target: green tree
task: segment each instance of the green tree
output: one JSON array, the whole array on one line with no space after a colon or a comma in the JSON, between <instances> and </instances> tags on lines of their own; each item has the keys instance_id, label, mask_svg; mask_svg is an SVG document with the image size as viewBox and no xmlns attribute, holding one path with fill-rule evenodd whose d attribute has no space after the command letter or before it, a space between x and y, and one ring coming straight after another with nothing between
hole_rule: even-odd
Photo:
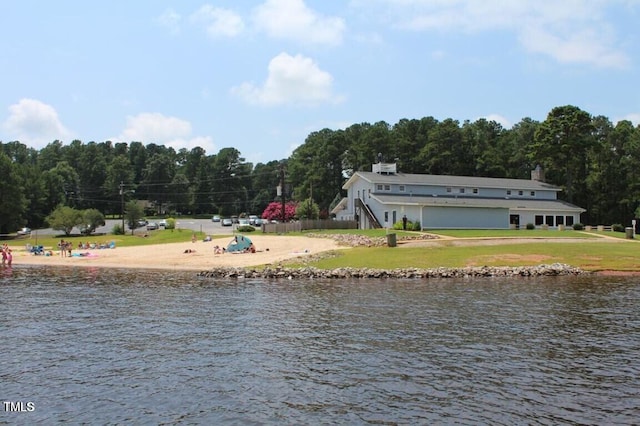
<instances>
[{"instance_id":1,"label":"green tree","mask_svg":"<svg viewBox=\"0 0 640 426\"><path fill-rule=\"evenodd\" d=\"M586 172L588 153L593 143L592 132L593 128L591 116L577 107L569 105L553 108L537 130L532 155L545 169L546 176L564 187L564 195L569 202L578 204L583 201L586 194Z\"/></svg>"},{"instance_id":2,"label":"green tree","mask_svg":"<svg viewBox=\"0 0 640 426\"><path fill-rule=\"evenodd\" d=\"M105 225L105 219L103 214L99 210L95 209L87 209L82 212L82 229L83 233L89 235L95 232L96 228L100 227Z\"/></svg>"},{"instance_id":3,"label":"green tree","mask_svg":"<svg viewBox=\"0 0 640 426\"><path fill-rule=\"evenodd\" d=\"M2 200L0 204L0 233L7 233L12 232L25 224L26 220L26 211L28 203L24 193L24 189L22 180L20 176L18 165L14 164L8 156L4 152L0 152L0 200Z\"/></svg>"},{"instance_id":4,"label":"green tree","mask_svg":"<svg viewBox=\"0 0 640 426\"><path fill-rule=\"evenodd\" d=\"M167 202L171 195L169 188L172 181L175 175L176 166L174 161L170 154L163 154L157 153L150 157L146 164L143 174L144 178L142 186L143 189L142 194L146 194L149 200L155 201L157 212L165 211L163 207Z\"/></svg>"},{"instance_id":5,"label":"green tree","mask_svg":"<svg viewBox=\"0 0 640 426\"><path fill-rule=\"evenodd\" d=\"M132 236L135 230L138 226L139 221L144 217L144 211L142 207L138 203L135 199L130 201L125 204L125 218L127 225L131 231Z\"/></svg>"},{"instance_id":6,"label":"green tree","mask_svg":"<svg viewBox=\"0 0 640 426\"><path fill-rule=\"evenodd\" d=\"M298 203L296 208L296 212L295 214L298 219L318 219L320 210L317 204L310 198L305 200Z\"/></svg>"},{"instance_id":7,"label":"green tree","mask_svg":"<svg viewBox=\"0 0 640 426\"><path fill-rule=\"evenodd\" d=\"M67 236L71 234L72 229L77 226L82 224L83 220L82 213L78 210L68 206L63 205L59 205L46 219L47 222L52 229L64 232Z\"/></svg>"}]
</instances>

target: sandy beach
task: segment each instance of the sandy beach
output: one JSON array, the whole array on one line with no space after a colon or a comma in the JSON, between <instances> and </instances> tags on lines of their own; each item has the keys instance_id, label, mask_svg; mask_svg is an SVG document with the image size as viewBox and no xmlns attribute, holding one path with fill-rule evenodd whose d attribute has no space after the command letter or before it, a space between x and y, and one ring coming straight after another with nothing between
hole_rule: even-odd
<instances>
[{"instance_id":1,"label":"sandy beach","mask_svg":"<svg viewBox=\"0 0 640 426\"><path fill-rule=\"evenodd\" d=\"M37 265L90 267L131 268L204 271L217 267L248 267L269 264L275 264L298 257L309 256L325 251L347 248L330 239L303 237L260 235L255 235L250 237L256 248L256 253L231 253L215 254L215 245L226 246L231 239L218 239L208 242L203 241L129 247L117 247L113 249L73 250L73 257L62 257L59 252L53 252L53 256L34 255L27 252L24 246L13 246L13 265Z\"/></svg>"}]
</instances>

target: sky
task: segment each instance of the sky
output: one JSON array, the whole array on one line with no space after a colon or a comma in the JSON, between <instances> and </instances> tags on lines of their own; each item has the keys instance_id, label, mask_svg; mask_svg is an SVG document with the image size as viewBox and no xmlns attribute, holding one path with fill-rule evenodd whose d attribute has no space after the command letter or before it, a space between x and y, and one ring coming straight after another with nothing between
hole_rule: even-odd
<instances>
[{"instance_id":1,"label":"sky","mask_svg":"<svg viewBox=\"0 0 640 426\"><path fill-rule=\"evenodd\" d=\"M201 147L209 156L226 147L235 147L247 161L257 164L289 157L310 133L327 128L337 130L359 123L387 122L428 117L474 121L483 117L509 128L526 117L542 122L555 106L574 105L591 114L607 116L613 123L625 119L640 125L640 0L222 0L218 1L164 0L56 0L5 1L0 8L0 142L19 141L38 150L55 140L91 142L138 142L170 146L175 149Z\"/></svg>"}]
</instances>

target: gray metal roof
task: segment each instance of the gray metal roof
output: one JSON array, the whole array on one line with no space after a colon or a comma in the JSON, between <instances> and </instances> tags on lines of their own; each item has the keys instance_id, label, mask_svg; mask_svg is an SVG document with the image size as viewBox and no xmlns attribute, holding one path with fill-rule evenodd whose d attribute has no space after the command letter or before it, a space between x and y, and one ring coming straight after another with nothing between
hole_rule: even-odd
<instances>
[{"instance_id":1,"label":"gray metal roof","mask_svg":"<svg viewBox=\"0 0 640 426\"><path fill-rule=\"evenodd\" d=\"M407 174L403 173L389 174L381 174L370 172L366 172L358 171L344 184L343 189L347 189L359 178L371 183L379 184L428 185L447 187L498 188L502 189L523 190L542 190L561 191L561 188L544 182L526 179L491 178L481 177L457 176L418 174Z\"/></svg>"},{"instance_id":2,"label":"gray metal roof","mask_svg":"<svg viewBox=\"0 0 640 426\"><path fill-rule=\"evenodd\" d=\"M416 205L417 206L430 206L434 207L439 206L464 207L487 208L507 208L511 210L560 211L581 213L587 211L579 207L561 200L516 199L496 198L456 197L440 196L436 197L432 196L421 196L391 195L371 194L371 197L383 204Z\"/></svg>"}]
</instances>

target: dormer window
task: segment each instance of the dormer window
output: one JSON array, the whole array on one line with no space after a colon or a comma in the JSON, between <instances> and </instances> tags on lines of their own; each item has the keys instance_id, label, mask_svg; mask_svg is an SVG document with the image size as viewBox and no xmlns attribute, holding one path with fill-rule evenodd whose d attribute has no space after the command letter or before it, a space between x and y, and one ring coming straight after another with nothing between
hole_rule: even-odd
<instances>
[{"instance_id":1,"label":"dormer window","mask_svg":"<svg viewBox=\"0 0 640 426\"><path fill-rule=\"evenodd\" d=\"M535 197L536 194L535 191L531 191L530 194L531 197Z\"/></svg>"},{"instance_id":2,"label":"dormer window","mask_svg":"<svg viewBox=\"0 0 640 426\"><path fill-rule=\"evenodd\" d=\"M518 193L519 196L522 196L523 195L523 191L521 190L519 190Z\"/></svg>"},{"instance_id":3,"label":"dormer window","mask_svg":"<svg viewBox=\"0 0 640 426\"><path fill-rule=\"evenodd\" d=\"M451 187L447 187L446 190L447 193L451 193L452 192L452 188Z\"/></svg>"},{"instance_id":4,"label":"dormer window","mask_svg":"<svg viewBox=\"0 0 640 426\"><path fill-rule=\"evenodd\" d=\"M401 192L405 192L405 185L399 185L399 191Z\"/></svg>"},{"instance_id":5,"label":"dormer window","mask_svg":"<svg viewBox=\"0 0 640 426\"><path fill-rule=\"evenodd\" d=\"M511 190L507 190L506 193L507 196L510 196L512 192Z\"/></svg>"},{"instance_id":6,"label":"dormer window","mask_svg":"<svg viewBox=\"0 0 640 426\"><path fill-rule=\"evenodd\" d=\"M479 192L478 188L473 188L473 194L476 194L476 196Z\"/></svg>"},{"instance_id":7,"label":"dormer window","mask_svg":"<svg viewBox=\"0 0 640 426\"><path fill-rule=\"evenodd\" d=\"M465 188L460 188L459 191L459 193L464 194L465 192Z\"/></svg>"}]
</instances>

